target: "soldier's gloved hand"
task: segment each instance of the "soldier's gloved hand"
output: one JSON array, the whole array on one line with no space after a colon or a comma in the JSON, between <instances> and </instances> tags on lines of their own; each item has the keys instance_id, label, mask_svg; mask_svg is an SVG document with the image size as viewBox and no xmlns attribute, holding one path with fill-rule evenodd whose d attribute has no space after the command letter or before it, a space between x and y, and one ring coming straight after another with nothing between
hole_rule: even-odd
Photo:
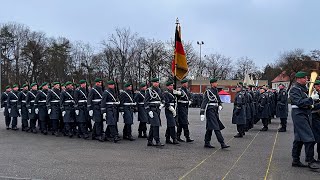
<instances>
[{"instance_id":1,"label":"soldier's gloved hand","mask_svg":"<svg viewBox=\"0 0 320 180\"><path fill-rule=\"evenodd\" d=\"M91 116L92 118L93 114L93 110L89 110L89 116Z\"/></svg>"},{"instance_id":2,"label":"soldier's gloved hand","mask_svg":"<svg viewBox=\"0 0 320 180\"><path fill-rule=\"evenodd\" d=\"M172 112L174 118L176 115L176 110L171 106L170 105L168 109Z\"/></svg>"},{"instance_id":3,"label":"soldier's gloved hand","mask_svg":"<svg viewBox=\"0 0 320 180\"><path fill-rule=\"evenodd\" d=\"M10 114L11 113L11 109L9 107L8 109L8 113Z\"/></svg>"},{"instance_id":4,"label":"soldier's gloved hand","mask_svg":"<svg viewBox=\"0 0 320 180\"><path fill-rule=\"evenodd\" d=\"M18 110L19 114L20 116L21 114L21 109Z\"/></svg>"},{"instance_id":5,"label":"soldier's gloved hand","mask_svg":"<svg viewBox=\"0 0 320 180\"><path fill-rule=\"evenodd\" d=\"M33 113L32 112L32 110L30 109L28 109L29 114Z\"/></svg>"},{"instance_id":6,"label":"soldier's gloved hand","mask_svg":"<svg viewBox=\"0 0 320 180\"><path fill-rule=\"evenodd\" d=\"M154 118L154 116L153 111L149 111L148 113L150 118Z\"/></svg>"},{"instance_id":7,"label":"soldier's gloved hand","mask_svg":"<svg viewBox=\"0 0 320 180\"><path fill-rule=\"evenodd\" d=\"M159 107L160 111L164 106L164 104L161 103Z\"/></svg>"},{"instance_id":8,"label":"soldier's gloved hand","mask_svg":"<svg viewBox=\"0 0 320 180\"><path fill-rule=\"evenodd\" d=\"M51 112L51 109L48 109L48 113L50 116Z\"/></svg>"},{"instance_id":9,"label":"soldier's gloved hand","mask_svg":"<svg viewBox=\"0 0 320 180\"><path fill-rule=\"evenodd\" d=\"M39 109L37 107L35 110L35 114L38 114L39 113Z\"/></svg>"},{"instance_id":10,"label":"soldier's gloved hand","mask_svg":"<svg viewBox=\"0 0 320 180\"><path fill-rule=\"evenodd\" d=\"M66 113L66 111L62 111L62 116L64 117Z\"/></svg>"},{"instance_id":11,"label":"soldier's gloved hand","mask_svg":"<svg viewBox=\"0 0 320 180\"><path fill-rule=\"evenodd\" d=\"M107 114L105 113L103 113L103 119L106 120Z\"/></svg>"},{"instance_id":12,"label":"soldier's gloved hand","mask_svg":"<svg viewBox=\"0 0 320 180\"><path fill-rule=\"evenodd\" d=\"M319 96L318 93L313 93L311 96L312 99L315 100L319 100Z\"/></svg>"},{"instance_id":13,"label":"soldier's gloved hand","mask_svg":"<svg viewBox=\"0 0 320 180\"><path fill-rule=\"evenodd\" d=\"M75 110L75 113L78 117L79 114L79 110Z\"/></svg>"},{"instance_id":14,"label":"soldier's gloved hand","mask_svg":"<svg viewBox=\"0 0 320 180\"><path fill-rule=\"evenodd\" d=\"M181 91L173 90L173 94L177 95L181 95L182 94Z\"/></svg>"},{"instance_id":15,"label":"soldier's gloved hand","mask_svg":"<svg viewBox=\"0 0 320 180\"><path fill-rule=\"evenodd\" d=\"M218 108L220 112L223 108L224 107L220 105Z\"/></svg>"},{"instance_id":16,"label":"soldier's gloved hand","mask_svg":"<svg viewBox=\"0 0 320 180\"><path fill-rule=\"evenodd\" d=\"M205 115L200 115L200 120L203 121L205 120Z\"/></svg>"},{"instance_id":17,"label":"soldier's gloved hand","mask_svg":"<svg viewBox=\"0 0 320 180\"><path fill-rule=\"evenodd\" d=\"M192 103L192 101L189 101L189 107Z\"/></svg>"},{"instance_id":18,"label":"soldier's gloved hand","mask_svg":"<svg viewBox=\"0 0 320 180\"><path fill-rule=\"evenodd\" d=\"M6 109L3 107L2 110L3 111Z\"/></svg>"}]
</instances>

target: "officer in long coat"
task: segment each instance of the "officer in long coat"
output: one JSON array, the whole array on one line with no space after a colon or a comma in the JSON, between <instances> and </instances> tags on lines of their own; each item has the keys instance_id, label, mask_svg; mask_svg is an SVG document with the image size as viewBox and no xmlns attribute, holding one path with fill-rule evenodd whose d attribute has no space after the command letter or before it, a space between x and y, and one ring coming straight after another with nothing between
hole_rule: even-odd
<instances>
[{"instance_id":1,"label":"officer in long coat","mask_svg":"<svg viewBox=\"0 0 320 180\"><path fill-rule=\"evenodd\" d=\"M212 131L214 131L218 141L221 145L221 148L226 148L231 147L225 144L224 139L221 133L221 132L225 127L222 123L219 118L219 114L218 110L222 110L222 103L218 94L217 84L217 79L213 78L211 79L210 80L211 88L207 89L203 95L203 100L201 105L200 114L201 121L204 121L206 118L206 124L205 143L204 147L209 148L213 148L215 147L210 144L212 133Z\"/></svg>"},{"instance_id":2,"label":"officer in long coat","mask_svg":"<svg viewBox=\"0 0 320 180\"><path fill-rule=\"evenodd\" d=\"M5 87L5 92L2 93L1 98L1 107L4 113L5 119L6 129L9 130L12 128L10 126L11 122L11 118L8 111L7 105L8 101L7 102L8 96L9 92L10 94L11 88L9 85Z\"/></svg>"},{"instance_id":3,"label":"officer in long coat","mask_svg":"<svg viewBox=\"0 0 320 180\"><path fill-rule=\"evenodd\" d=\"M79 88L75 90L74 94L75 106L75 110L76 120L78 128L78 133L80 138L88 139L89 138L87 125L88 120L90 123L89 118L87 107L87 99L86 80L80 80L79 82L80 86Z\"/></svg>"},{"instance_id":4,"label":"officer in long coat","mask_svg":"<svg viewBox=\"0 0 320 180\"><path fill-rule=\"evenodd\" d=\"M46 104L47 95L48 91L48 84L47 82L43 82L41 86L41 90L38 91L35 100L35 105L34 103L35 109L35 113L38 114L40 126L40 130L42 134L47 135L48 133L48 122L49 118L47 109Z\"/></svg>"},{"instance_id":5,"label":"officer in long coat","mask_svg":"<svg viewBox=\"0 0 320 180\"><path fill-rule=\"evenodd\" d=\"M103 118L107 123L106 136L105 140L107 140L108 136L113 139L114 144L120 140L120 139L117 126L118 118L119 114L118 107L120 104L116 95L115 90L115 83L112 79L107 82L107 88L103 93L101 104L101 113L103 114Z\"/></svg>"},{"instance_id":6,"label":"officer in long coat","mask_svg":"<svg viewBox=\"0 0 320 180\"><path fill-rule=\"evenodd\" d=\"M58 82L53 82L53 87L52 89L48 91L46 102L48 114L52 124L52 135L59 136L59 132L58 134L60 121L62 119L61 115L60 102L60 83Z\"/></svg>"},{"instance_id":7,"label":"officer in long coat","mask_svg":"<svg viewBox=\"0 0 320 180\"><path fill-rule=\"evenodd\" d=\"M165 103L165 114L167 121L167 127L165 136L166 138L166 144L179 144L178 140L177 142L176 123L176 116L177 114L176 109L177 103L177 99L173 91L177 91L173 89L173 82L169 81L166 83L167 89L168 90L164 91L163 95ZM170 139L170 138L173 140L172 142Z\"/></svg>"},{"instance_id":8,"label":"officer in long coat","mask_svg":"<svg viewBox=\"0 0 320 180\"><path fill-rule=\"evenodd\" d=\"M27 94L26 99L26 104L28 111L28 115L30 119L30 129L32 133L37 133L36 127L37 119L38 121L38 116L35 112L36 107L35 106L35 101L36 95L38 91L38 88L37 83L33 83L30 85L31 89Z\"/></svg>"},{"instance_id":9,"label":"officer in long coat","mask_svg":"<svg viewBox=\"0 0 320 180\"><path fill-rule=\"evenodd\" d=\"M17 125L17 119L20 115L18 109L18 90L19 88L17 84L15 84L12 86L12 90L8 95L7 104L7 108L10 116L12 119L12 130L18 130Z\"/></svg>"},{"instance_id":10,"label":"officer in long coat","mask_svg":"<svg viewBox=\"0 0 320 180\"><path fill-rule=\"evenodd\" d=\"M317 149L318 161L317 159L318 163L320 160L320 111L318 110L313 110L312 113L312 129L314 136ZM314 92L316 96L319 96L320 92L320 80L316 80L314 84L315 90L315 92ZM317 102L318 105L320 103L319 99Z\"/></svg>"},{"instance_id":11,"label":"officer in long coat","mask_svg":"<svg viewBox=\"0 0 320 180\"><path fill-rule=\"evenodd\" d=\"M158 147L163 146L165 145L160 142L159 130L161 123L160 115L161 109L164 105L163 106L164 100L161 90L159 87L159 78L153 78L152 80L151 78L152 86L146 90L146 94L144 104L144 106L148 114L149 118L150 127L148 139L148 146L154 146ZM156 144L153 144L153 139L155 140Z\"/></svg>"},{"instance_id":12,"label":"officer in long coat","mask_svg":"<svg viewBox=\"0 0 320 180\"><path fill-rule=\"evenodd\" d=\"M284 85L283 84L279 84L279 92L277 96L276 115L276 116L280 118L281 123L281 127L277 130L280 132L286 132L287 119L288 113L288 95Z\"/></svg>"},{"instance_id":13,"label":"officer in long coat","mask_svg":"<svg viewBox=\"0 0 320 180\"><path fill-rule=\"evenodd\" d=\"M260 88L260 92L257 103L258 107L258 118L261 119L263 126L263 128L259 131L266 131L268 130L268 126L269 122L268 121L270 117L270 114L268 100L268 94L266 93L266 89L267 88L264 87Z\"/></svg>"},{"instance_id":14,"label":"officer in long coat","mask_svg":"<svg viewBox=\"0 0 320 180\"><path fill-rule=\"evenodd\" d=\"M232 124L236 124L237 126L237 128L238 134L233 137L238 138L242 138L245 134L246 116L246 101L245 97L242 92L242 87L241 85L237 85L236 88L236 93L234 103L233 113L232 120Z\"/></svg>"},{"instance_id":15,"label":"officer in long coat","mask_svg":"<svg viewBox=\"0 0 320 180\"><path fill-rule=\"evenodd\" d=\"M65 91L61 92L60 99L60 107L62 112L63 122L64 120L65 133L71 138L72 138L75 132L75 105L74 96L73 83L69 81L65 83L66 88Z\"/></svg>"},{"instance_id":16,"label":"officer in long coat","mask_svg":"<svg viewBox=\"0 0 320 180\"><path fill-rule=\"evenodd\" d=\"M299 167L305 167L305 165L300 162L300 157L301 151L303 144L305 147L305 155L306 159L304 160L308 163L308 167L312 169L319 169L319 165L315 162L314 155L314 148L315 140L311 125L311 111L313 107L314 101L312 97L308 97L307 92L308 94L308 88L306 87L307 79L307 73L303 72L298 72L295 74L296 80L296 84L289 90L289 95L292 105L291 104L292 110L292 117L294 128L294 138L292 151L292 155L293 159L292 166Z\"/></svg>"},{"instance_id":17,"label":"officer in long coat","mask_svg":"<svg viewBox=\"0 0 320 180\"><path fill-rule=\"evenodd\" d=\"M23 84L22 88L24 89L22 91L18 93L18 106L19 114L21 115L22 127L22 131L24 131L28 132L30 130L29 128L29 124L28 119L29 121L28 111L27 107L26 100L27 95L29 86L27 85L29 84Z\"/></svg>"},{"instance_id":18,"label":"officer in long coat","mask_svg":"<svg viewBox=\"0 0 320 180\"><path fill-rule=\"evenodd\" d=\"M145 92L147 88L146 84L144 83L142 83L138 86L140 86L140 91L136 92L134 98L134 102L136 102L137 103L138 115L139 126L138 131L138 137L141 138L147 138L147 129L148 115L144 107Z\"/></svg>"},{"instance_id":19,"label":"officer in long coat","mask_svg":"<svg viewBox=\"0 0 320 180\"><path fill-rule=\"evenodd\" d=\"M177 113L178 118L177 135L178 141L183 142L185 141L180 138L180 137L182 133L182 129L184 131L184 135L186 139L186 142L193 142L194 140L190 138L189 124L188 117L188 110L189 106L191 103L191 94L187 88L188 88L188 81L187 79L183 79L181 82L181 87L178 92L180 91L182 95L178 95L178 100ZM176 92L178 91L173 91Z\"/></svg>"},{"instance_id":20,"label":"officer in long coat","mask_svg":"<svg viewBox=\"0 0 320 180\"><path fill-rule=\"evenodd\" d=\"M253 113L252 104L253 100L251 95L246 88L245 90L244 88L243 93L245 97L245 101L246 117L245 115L246 119L245 131L247 131L253 127L253 123L252 121L253 115L252 111Z\"/></svg>"},{"instance_id":21,"label":"officer in long coat","mask_svg":"<svg viewBox=\"0 0 320 180\"><path fill-rule=\"evenodd\" d=\"M103 121L101 111L101 103L103 90L102 89L102 81L100 78L96 78L95 81L95 85L89 92L87 103L87 107L89 112L89 116L91 116L94 122L94 125L92 135L92 139L95 139L101 142L105 141L104 140L102 136L103 126Z\"/></svg>"}]
</instances>

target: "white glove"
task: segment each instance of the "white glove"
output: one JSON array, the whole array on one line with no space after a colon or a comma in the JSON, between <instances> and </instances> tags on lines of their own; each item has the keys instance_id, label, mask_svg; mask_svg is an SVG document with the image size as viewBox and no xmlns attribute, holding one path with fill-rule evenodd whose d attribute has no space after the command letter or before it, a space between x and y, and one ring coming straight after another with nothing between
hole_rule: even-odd
<instances>
[{"instance_id":1,"label":"white glove","mask_svg":"<svg viewBox=\"0 0 320 180\"><path fill-rule=\"evenodd\" d=\"M18 110L18 111L21 116L21 109Z\"/></svg>"},{"instance_id":2,"label":"white glove","mask_svg":"<svg viewBox=\"0 0 320 180\"><path fill-rule=\"evenodd\" d=\"M8 111L9 115L11 113L11 109L9 107Z\"/></svg>"},{"instance_id":3,"label":"white glove","mask_svg":"<svg viewBox=\"0 0 320 180\"><path fill-rule=\"evenodd\" d=\"M152 111L149 111L148 113L150 118L154 118L154 115Z\"/></svg>"},{"instance_id":4,"label":"white glove","mask_svg":"<svg viewBox=\"0 0 320 180\"><path fill-rule=\"evenodd\" d=\"M3 111L6 109L3 107L2 110Z\"/></svg>"},{"instance_id":5,"label":"white glove","mask_svg":"<svg viewBox=\"0 0 320 180\"><path fill-rule=\"evenodd\" d=\"M93 114L93 110L89 110L89 116L91 116L92 118Z\"/></svg>"},{"instance_id":6,"label":"white glove","mask_svg":"<svg viewBox=\"0 0 320 180\"><path fill-rule=\"evenodd\" d=\"M318 93L313 93L311 96L312 99L314 100L318 100L319 98L319 97Z\"/></svg>"},{"instance_id":7,"label":"white glove","mask_svg":"<svg viewBox=\"0 0 320 180\"><path fill-rule=\"evenodd\" d=\"M32 110L30 109L28 109L29 114L33 113L32 112Z\"/></svg>"},{"instance_id":8,"label":"white glove","mask_svg":"<svg viewBox=\"0 0 320 180\"><path fill-rule=\"evenodd\" d=\"M79 115L79 110L75 110L75 114L78 115Z\"/></svg>"},{"instance_id":9,"label":"white glove","mask_svg":"<svg viewBox=\"0 0 320 180\"><path fill-rule=\"evenodd\" d=\"M66 111L62 111L62 116L64 117L66 113Z\"/></svg>"},{"instance_id":10,"label":"white glove","mask_svg":"<svg viewBox=\"0 0 320 180\"><path fill-rule=\"evenodd\" d=\"M51 109L48 109L48 113L50 116L51 112Z\"/></svg>"},{"instance_id":11,"label":"white glove","mask_svg":"<svg viewBox=\"0 0 320 180\"><path fill-rule=\"evenodd\" d=\"M200 120L203 121L205 120L205 115L200 115Z\"/></svg>"},{"instance_id":12,"label":"white glove","mask_svg":"<svg viewBox=\"0 0 320 180\"><path fill-rule=\"evenodd\" d=\"M39 109L37 107L35 110L35 114L38 114L39 113Z\"/></svg>"},{"instance_id":13,"label":"white glove","mask_svg":"<svg viewBox=\"0 0 320 180\"><path fill-rule=\"evenodd\" d=\"M103 119L106 120L107 114L105 113L103 113Z\"/></svg>"},{"instance_id":14,"label":"white glove","mask_svg":"<svg viewBox=\"0 0 320 180\"><path fill-rule=\"evenodd\" d=\"M164 106L164 104L161 103L159 107L160 111Z\"/></svg>"},{"instance_id":15,"label":"white glove","mask_svg":"<svg viewBox=\"0 0 320 180\"><path fill-rule=\"evenodd\" d=\"M176 118L176 110L171 106L170 105L168 109L172 112L174 118L175 116Z\"/></svg>"},{"instance_id":16,"label":"white glove","mask_svg":"<svg viewBox=\"0 0 320 180\"><path fill-rule=\"evenodd\" d=\"M220 105L218 108L220 112L223 108L224 107Z\"/></svg>"},{"instance_id":17,"label":"white glove","mask_svg":"<svg viewBox=\"0 0 320 180\"><path fill-rule=\"evenodd\" d=\"M189 107L192 103L192 101L189 101Z\"/></svg>"},{"instance_id":18,"label":"white glove","mask_svg":"<svg viewBox=\"0 0 320 180\"><path fill-rule=\"evenodd\" d=\"M182 94L181 91L173 90L173 94L177 95L181 95Z\"/></svg>"}]
</instances>

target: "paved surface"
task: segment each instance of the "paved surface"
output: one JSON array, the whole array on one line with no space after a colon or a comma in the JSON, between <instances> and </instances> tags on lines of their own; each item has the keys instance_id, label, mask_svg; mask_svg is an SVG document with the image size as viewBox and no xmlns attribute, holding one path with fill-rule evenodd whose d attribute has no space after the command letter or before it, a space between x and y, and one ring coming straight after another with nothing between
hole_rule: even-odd
<instances>
[{"instance_id":1,"label":"paved surface","mask_svg":"<svg viewBox=\"0 0 320 180\"><path fill-rule=\"evenodd\" d=\"M312 172L307 169L295 168L291 167L291 148L293 133L291 117L289 117L288 131L284 133L276 133L279 125L279 119L274 119L267 132L260 132L261 121L241 139L232 138L236 133L235 125L231 125L231 114L232 104L225 104L220 116L226 128L222 133L231 148L222 151L214 135L212 143L216 149L203 149L203 141L205 129L205 123L199 120L199 109L190 109L190 126L191 136L195 139L195 143L182 143L181 146L167 145L163 148L147 147L145 139L138 139L133 142L123 140L119 143L103 142L64 137L45 136L40 134L32 134L19 131L6 131L4 125L4 119L1 115L0 132L0 179L125 179L237 179L250 179L254 180L261 179L279 179L283 180L304 179L319 179L320 173ZM161 139L164 143L164 133L166 126L162 126L161 131ZM135 137L137 137L137 122L133 127ZM121 122L118 129L122 132L123 123ZM162 121L165 125L165 118L162 113ZM302 160L304 161L304 154Z\"/></svg>"}]
</instances>

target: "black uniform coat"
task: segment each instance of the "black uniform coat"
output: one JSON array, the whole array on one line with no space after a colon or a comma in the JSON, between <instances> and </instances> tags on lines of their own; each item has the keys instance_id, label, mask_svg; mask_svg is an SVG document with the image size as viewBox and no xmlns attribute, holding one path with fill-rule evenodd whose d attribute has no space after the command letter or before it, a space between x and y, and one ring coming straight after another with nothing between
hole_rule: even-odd
<instances>
[{"instance_id":1,"label":"black uniform coat","mask_svg":"<svg viewBox=\"0 0 320 180\"><path fill-rule=\"evenodd\" d=\"M170 105L171 106L175 109L176 109L176 98L173 94L173 91L168 91L170 90L166 91L163 94L165 105L165 114L167 121L167 127L175 127L176 125L176 120L174 116L173 118L173 114L169 109Z\"/></svg>"},{"instance_id":2,"label":"black uniform coat","mask_svg":"<svg viewBox=\"0 0 320 180\"><path fill-rule=\"evenodd\" d=\"M7 104L7 108L12 110L11 111L10 114L9 112L10 117L16 117L20 116L19 112L18 111L18 91L11 91L8 95Z\"/></svg>"},{"instance_id":3,"label":"black uniform coat","mask_svg":"<svg viewBox=\"0 0 320 180\"><path fill-rule=\"evenodd\" d=\"M1 108L4 108L4 116L9 116L9 114L7 109L7 105L8 93L10 92L3 92L1 96Z\"/></svg>"},{"instance_id":4,"label":"black uniform coat","mask_svg":"<svg viewBox=\"0 0 320 180\"><path fill-rule=\"evenodd\" d=\"M27 106L26 101L27 93L29 92L26 90L24 90L18 93L18 109L21 109L21 115L22 119L29 119Z\"/></svg>"},{"instance_id":5,"label":"black uniform coat","mask_svg":"<svg viewBox=\"0 0 320 180\"><path fill-rule=\"evenodd\" d=\"M253 116L252 113L252 101L253 101L252 97L250 93L246 91L243 91L243 93L245 96L245 101L246 115L246 119L250 120L250 118L251 120Z\"/></svg>"},{"instance_id":6,"label":"black uniform coat","mask_svg":"<svg viewBox=\"0 0 320 180\"><path fill-rule=\"evenodd\" d=\"M88 121L89 116L87 108L87 92L85 88L81 88L80 86L80 88L75 90L74 94L75 106L75 110L79 110L79 115L76 115L76 121L82 123L84 123Z\"/></svg>"},{"instance_id":7,"label":"black uniform coat","mask_svg":"<svg viewBox=\"0 0 320 180\"><path fill-rule=\"evenodd\" d=\"M59 101L60 103L60 90L54 88L48 91L46 102L47 108L47 109L51 109L51 113L49 115L50 119L60 119L61 115L61 111Z\"/></svg>"},{"instance_id":8,"label":"black uniform coat","mask_svg":"<svg viewBox=\"0 0 320 180\"><path fill-rule=\"evenodd\" d=\"M311 119L312 121L311 112L311 108L310 108L314 103L311 97L308 97L307 93L308 91L307 87L298 83L296 83L290 90L289 94L292 105L292 111L291 113L294 126L294 140L296 141L309 142L314 142L315 140L311 127Z\"/></svg>"},{"instance_id":9,"label":"black uniform coat","mask_svg":"<svg viewBox=\"0 0 320 180\"><path fill-rule=\"evenodd\" d=\"M27 93L26 100L26 105L29 113L29 108L31 111L32 112L28 114L30 119L37 119L38 117L37 113L36 115L35 112L35 108L34 104L37 92L36 90L31 90Z\"/></svg>"},{"instance_id":10,"label":"black uniform coat","mask_svg":"<svg viewBox=\"0 0 320 180\"><path fill-rule=\"evenodd\" d=\"M152 126L161 126L160 112L159 105L160 107L160 103L164 103L164 99L161 92L161 90L162 89L151 86L153 87L148 88L146 92L144 104L147 114L150 111L152 111L154 116L153 118L150 118L149 114L149 122L151 125Z\"/></svg>"},{"instance_id":11,"label":"black uniform coat","mask_svg":"<svg viewBox=\"0 0 320 180\"><path fill-rule=\"evenodd\" d=\"M276 116L282 118L287 118L288 114L288 95L285 89L281 89L278 94L277 97Z\"/></svg>"},{"instance_id":12,"label":"black uniform coat","mask_svg":"<svg viewBox=\"0 0 320 180\"><path fill-rule=\"evenodd\" d=\"M145 91L140 91L136 93L135 92L134 100L137 104L138 112L138 121L143 122L148 122L148 115L144 107Z\"/></svg>"},{"instance_id":13,"label":"black uniform coat","mask_svg":"<svg viewBox=\"0 0 320 180\"><path fill-rule=\"evenodd\" d=\"M71 89L66 89L66 90L61 92L60 99L60 107L62 112L64 111L66 112L64 116L63 117L63 121L66 123L75 122L75 110L74 91Z\"/></svg>"},{"instance_id":14,"label":"black uniform coat","mask_svg":"<svg viewBox=\"0 0 320 180\"><path fill-rule=\"evenodd\" d=\"M47 112L46 101L48 90L39 90L37 93L35 100L35 105L34 103L35 108L38 108L39 110L38 116L40 121L46 121L49 117Z\"/></svg>"},{"instance_id":15,"label":"black uniform coat","mask_svg":"<svg viewBox=\"0 0 320 180\"><path fill-rule=\"evenodd\" d=\"M120 106L123 107L123 119L125 124L133 124L133 116L134 108L136 105L133 100L133 95L131 90L124 90L126 91L121 91L120 94L119 98L120 100Z\"/></svg>"},{"instance_id":16,"label":"black uniform coat","mask_svg":"<svg viewBox=\"0 0 320 180\"><path fill-rule=\"evenodd\" d=\"M87 103L88 111L93 110L93 118L92 116L93 121L97 122L101 122L102 121L101 104L102 96L103 92L102 91L102 87L100 86L94 86L89 92Z\"/></svg>"},{"instance_id":17,"label":"black uniform coat","mask_svg":"<svg viewBox=\"0 0 320 180\"><path fill-rule=\"evenodd\" d=\"M219 118L218 105L221 105L222 104L219 96L217 88L212 88L211 86L211 88L206 90L203 96L203 100L201 105L200 114L201 115L205 115L206 119L206 129L209 130L221 130L225 128L225 127L222 123ZM217 105L209 105L209 103L216 103Z\"/></svg>"},{"instance_id":18,"label":"black uniform coat","mask_svg":"<svg viewBox=\"0 0 320 180\"><path fill-rule=\"evenodd\" d=\"M246 124L246 114L245 97L242 92L237 92L235 96L233 112L232 121L233 124L242 125L242 124Z\"/></svg>"},{"instance_id":19,"label":"black uniform coat","mask_svg":"<svg viewBox=\"0 0 320 180\"><path fill-rule=\"evenodd\" d=\"M312 130L314 135L315 141L316 143L320 143L320 111L318 110L313 110L312 113ZM319 102L318 103L319 105Z\"/></svg>"},{"instance_id":20,"label":"black uniform coat","mask_svg":"<svg viewBox=\"0 0 320 180\"><path fill-rule=\"evenodd\" d=\"M257 104L258 106L258 118L260 119L265 118L269 118L270 116L269 106L268 101L268 96L267 98L268 94L265 92L261 94L260 93Z\"/></svg>"},{"instance_id":21,"label":"black uniform coat","mask_svg":"<svg viewBox=\"0 0 320 180\"><path fill-rule=\"evenodd\" d=\"M104 91L101 103L101 112L102 114L106 113L107 117L106 116L106 121L108 125L116 125L117 123L119 114L118 109L120 102L117 101L117 97L115 94L115 90L113 89L108 89Z\"/></svg>"},{"instance_id":22,"label":"black uniform coat","mask_svg":"<svg viewBox=\"0 0 320 180\"><path fill-rule=\"evenodd\" d=\"M180 91L182 92L181 96L178 96L178 102L177 111L178 121L179 125L185 124L189 124L188 119L188 115L189 101L191 101L191 95L189 91L184 87L181 87Z\"/></svg>"}]
</instances>

